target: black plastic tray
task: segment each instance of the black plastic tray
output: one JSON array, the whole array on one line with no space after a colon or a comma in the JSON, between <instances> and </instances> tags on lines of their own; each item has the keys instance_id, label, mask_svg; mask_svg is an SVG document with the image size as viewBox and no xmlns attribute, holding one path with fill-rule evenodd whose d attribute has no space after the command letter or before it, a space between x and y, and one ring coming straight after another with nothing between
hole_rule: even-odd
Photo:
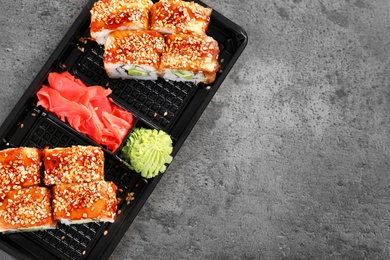
<instances>
[{"instance_id":1,"label":"black plastic tray","mask_svg":"<svg viewBox=\"0 0 390 260\"><path fill-rule=\"evenodd\" d=\"M78 144L83 145L97 145L92 140L76 131L42 108L36 106L36 93L47 80L48 74L53 71L68 71L89 85L99 85L113 89L111 97L116 103L136 116L136 127L141 126L165 130L173 139L174 145L172 156L176 154L247 44L247 33L239 26L214 10L207 33L219 42L220 52L219 60L221 68L214 83L210 85L170 82L160 79L156 81L118 80L109 79L105 74L102 63L102 47L89 40L90 10L96 0L91 0L84 8L56 49L15 106L0 128L0 150L10 147L27 146L42 148L46 146L55 147L64 147ZM117 220L113 223L97 223L70 225L60 225L54 230L41 231L0 235L0 248L17 258L24 259L107 259L111 254L156 186L163 174L151 179L146 180L122 164L117 152L105 151L105 179L112 181L118 186L118 195L119 200ZM199 1L195 1L204 6L206 5Z\"/></svg>"}]
</instances>

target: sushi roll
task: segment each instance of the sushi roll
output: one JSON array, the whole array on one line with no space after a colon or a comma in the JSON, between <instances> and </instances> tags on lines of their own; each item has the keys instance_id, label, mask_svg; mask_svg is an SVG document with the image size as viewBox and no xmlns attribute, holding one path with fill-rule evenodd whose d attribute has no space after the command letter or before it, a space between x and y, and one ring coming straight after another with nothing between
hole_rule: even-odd
<instances>
[{"instance_id":1,"label":"sushi roll","mask_svg":"<svg viewBox=\"0 0 390 260\"><path fill-rule=\"evenodd\" d=\"M160 55L164 49L164 39L163 35L154 31L144 30L142 31L116 31L109 34L105 45L105 49L103 57L104 65L107 75L111 78L133 79L150 80L156 80L158 76L158 70Z\"/></svg>"},{"instance_id":2,"label":"sushi roll","mask_svg":"<svg viewBox=\"0 0 390 260\"><path fill-rule=\"evenodd\" d=\"M6 233L10 232L33 231L45 229L53 229L56 225L55 221L53 220L51 204L51 193L49 189L45 187L33 186L32 187L13 190L7 193L5 198L0 204L0 232Z\"/></svg>"},{"instance_id":3,"label":"sushi roll","mask_svg":"<svg viewBox=\"0 0 390 260\"><path fill-rule=\"evenodd\" d=\"M41 176L41 151L36 148L24 147L17 148L10 148L0 151L0 200L4 199L6 193L12 190L19 189L23 187L27 187L36 185L40 184Z\"/></svg>"},{"instance_id":4,"label":"sushi roll","mask_svg":"<svg viewBox=\"0 0 390 260\"><path fill-rule=\"evenodd\" d=\"M90 146L71 146L73 147L57 148L52 149L46 148L43 151L44 174L43 178L44 184L48 186L62 184L88 182L104 179L104 155L103 151L100 147Z\"/></svg>"},{"instance_id":5,"label":"sushi roll","mask_svg":"<svg viewBox=\"0 0 390 260\"><path fill-rule=\"evenodd\" d=\"M72 184L62 184L53 187L53 219L65 224L70 224L90 222L100 221L105 222L114 222L116 218L117 201L116 196L116 190L117 188L115 184L111 182L101 181L94 181L96 182Z\"/></svg>"},{"instance_id":6,"label":"sushi roll","mask_svg":"<svg viewBox=\"0 0 390 260\"><path fill-rule=\"evenodd\" d=\"M219 47L217 42L211 37L206 35L184 34L165 35L166 48L161 57L160 66L160 76L167 80L179 81L200 82L207 84L214 82L216 77L216 73L219 68L218 58L219 52Z\"/></svg>"},{"instance_id":7,"label":"sushi roll","mask_svg":"<svg viewBox=\"0 0 390 260\"><path fill-rule=\"evenodd\" d=\"M212 11L212 9L208 7L204 7L194 2L188 2L180 0L161 0L153 5L150 9L150 29L158 31L165 34L182 33L188 33L205 34L210 22L210 18Z\"/></svg>"},{"instance_id":8,"label":"sushi roll","mask_svg":"<svg viewBox=\"0 0 390 260\"><path fill-rule=\"evenodd\" d=\"M90 32L91 38L99 44L103 45L105 42L108 34L113 31L120 30L140 30L148 28L149 18L149 12L150 8L154 3L150 0L98 0L93 6L90 12L91 14Z\"/></svg>"}]
</instances>

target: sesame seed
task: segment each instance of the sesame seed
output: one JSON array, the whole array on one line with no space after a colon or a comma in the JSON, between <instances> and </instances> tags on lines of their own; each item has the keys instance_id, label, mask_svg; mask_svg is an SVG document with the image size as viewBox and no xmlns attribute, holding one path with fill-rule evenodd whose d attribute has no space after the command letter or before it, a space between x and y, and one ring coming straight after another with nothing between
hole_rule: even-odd
<instances>
[{"instance_id":1,"label":"sesame seed","mask_svg":"<svg viewBox=\"0 0 390 260\"><path fill-rule=\"evenodd\" d=\"M218 44L211 36L204 35L175 34L177 35L169 35L165 36L166 42L167 42L165 50L161 57L160 69L168 68L172 69L189 70L195 72L215 72L219 67L218 60L219 49Z\"/></svg>"},{"instance_id":2,"label":"sesame seed","mask_svg":"<svg viewBox=\"0 0 390 260\"><path fill-rule=\"evenodd\" d=\"M134 64L151 66L157 68L160 54L164 48L164 39L162 35L156 32L148 31L117 31L110 34L105 46L104 59L105 62L120 62L126 64Z\"/></svg>"},{"instance_id":3,"label":"sesame seed","mask_svg":"<svg viewBox=\"0 0 390 260\"><path fill-rule=\"evenodd\" d=\"M207 28L210 20L211 8L207 8L193 2L188 2L179 0L177 1L160 1L152 6L150 11L151 15L151 29L156 30L164 29L176 33L189 33L193 32L201 34L205 34ZM195 27L192 25L194 24L198 25Z\"/></svg>"},{"instance_id":4,"label":"sesame seed","mask_svg":"<svg viewBox=\"0 0 390 260\"><path fill-rule=\"evenodd\" d=\"M46 154L44 162L45 170L44 181L46 185L53 185L57 183L78 183L86 181L102 180L104 172L103 166L104 162L104 154L102 149L91 146L73 146L73 147L49 149L45 149L44 152ZM90 163L93 159L94 163Z\"/></svg>"},{"instance_id":5,"label":"sesame seed","mask_svg":"<svg viewBox=\"0 0 390 260\"><path fill-rule=\"evenodd\" d=\"M19 227L19 226L23 227L26 225L34 226L32 225L42 225L46 223L47 219L47 214L51 211L50 206L50 201L49 196L50 192L47 188L35 186L30 188L22 188L24 189L10 191L4 201L6 201L6 208L0 208L0 216L4 221L6 223ZM41 191L45 191L44 192L43 196ZM5 205L2 203L1 207Z\"/></svg>"},{"instance_id":6,"label":"sesame seed","mask_svg":"<svg viewBox=\"0 0 390 260\"><path fill-rule=\"evenodd\" d=\"M148 22L148 11L153 3L151 1L147 0L126 1L120 0L113 0L109 1L97 1L93 6L90 12L91 14L91 31L97 31L101 30L106 27L114 28L119 26L126 25L130 26L133 25L138 25L146 27ZM103 25L100 24L103 22Z\"/></svg>"},{"instance_id":7,"label":"sesame seed","mask_svg":"<svg viewBox=\"0 0 390 260\"><path fill-rule=\"evenodd\" d=\"M75 216L72 215L72 210L82 209L90 209L91 212L95 210L97 205L101 211L100 215L102 218L111 211L116 212L116 206L112 208L111 204L116 205L116 199L115 194L116 190L108 191L108 189L111 185L110 183L103 181L95 181L90 183L68 184L63 184L55 186L53 190L53 195L57 202L52 204L55 211L55 219L60 218L77 219L77 215ZM82 213L82 219L88 219L88 211ZM64 198L65 191L70 198ZM104 203L103 207L100 203Z\"/></svg>"}]
</instances>

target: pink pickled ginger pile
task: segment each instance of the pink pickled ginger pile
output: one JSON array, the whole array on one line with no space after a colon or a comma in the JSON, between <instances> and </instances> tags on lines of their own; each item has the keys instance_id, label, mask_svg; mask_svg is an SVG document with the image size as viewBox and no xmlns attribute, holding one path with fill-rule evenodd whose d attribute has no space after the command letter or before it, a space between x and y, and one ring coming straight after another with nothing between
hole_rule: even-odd
<instances>
[{"instance_id":1,"label":"pink pickled ginger pile","mask_svg":"<svg viewBox=\"0 0 390 260\"><path fill-rule=\"evenodd\" d=\"M108 96L112 93L112 89L106 89L100 86L94 86L88 87L80 80L73 77L68 71L60 73L53 72L48 75L49 86L44 86L37 92L38 102L37 104L52 112L62 120L69 123L73 128L89 137L99 144L104 145L109 151L115 151L119 146L133 125L133 115L129 112L124 110L112 102Z\"/></svg>"}]
</instances>

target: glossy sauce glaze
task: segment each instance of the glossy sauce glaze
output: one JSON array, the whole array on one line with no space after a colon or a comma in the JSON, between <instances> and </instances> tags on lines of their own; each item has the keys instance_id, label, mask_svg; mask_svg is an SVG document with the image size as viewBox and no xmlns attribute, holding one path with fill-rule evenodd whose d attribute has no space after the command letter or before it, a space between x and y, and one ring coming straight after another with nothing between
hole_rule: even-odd
<instances>
[{"instance_id":1,"label":"glossy sauce glaze","mask_svg":"<svg viewBox=\"0 0 390 260\"><path fill-rule=\"evenodd\" d=\"M161 58L160 68L164 69L165 68L186 70L208 72L216 72L219 68L218 58L219 52L218 43L213 38L206 35L184 34L165 35L166 48Z\"/></svg>"},{"instance_id":2,"label":"glossy sauce glaze","mask_svg":"<svg viewBox=\"0 0 390 260\"><path fill-rule=\"evenodd\" d=\"M135 26L140 28L138 29L147 29L148 25L149 14L149 10L153 3L149 0L129 0L125 1L121 0L101 0L96 2L91 10L91 23L90 27L93 32L102 30L107 29L115 29L121 26Z\"/></svg>"},{"instance_id":3,"label":"glossy sauce glaze","mask_svg":"<svg viewBox=\"0 0 390 260\"><path fill-rule=\"evenodd\" d=\"M33 186L33 187L10 191L2 202L0 202L0 231L6 231L20 229L37 228L41 227L42 228L55 227L56 224L53 220L51 206L51 193L48 188L44 187Z\"/></svg>"},{"instance_id":4,"label":"glossy sauce glaze","mask_svg":"<svg viewBox=\"0 0 390 260\"><path fill-rule=\"evenodd\" d=\"M104 60L105 63L116 63L148 65L157 68L159 64L160 53L163 52L165 44L163 35L156 31L144 30L142 31L115 31L110 34L105 45Z\"/></svg>"},{"instance_id":5,"label":"glossy sauce glaze","mask_svg":"<svg viewBox=\"0 0 390 260\"><path fill-rule=\"evenodd\" d=\"M104 176L104 153L100 147L88 146L73 146L71 147L50 149L46 147L43 151L44 177L43 176L44 184L49 186L58 184L71 183L89 182L97 180L103 180Z\"/></svg>"},{"instance_id":6,"label":"glossy sauce glaze","mask_svg":"<svg viewBox=\"0 0 390 260\"><path fill-rule=\"evenodd\" d=\"M116 217L116 209L117 205L116 194L116 186L112 182L98 181L89 183L69 184L58 185L53 187L53 207L54 219L60 221L100 220L109 221L114 221Z\"/></svg>"},{"instance_id":7,"label":"glossy sauce glaze","mask_svg":"<svg viewBox=\"0 0 390 260\"><path fill-rule=\"evenodd\" d=\"M35 148L25 147L21 147L17 148L11 148L0 151L0 199L3 199L5 195L8 191L40 184L41 168L41 151Z\"/></svg>"},{"instance_id":8,"label":"glossy sauce glaze","mask_svg":"<svg viewBox=\"0 0 390 260\"><path fill-rule=\"evenodd\" d=\"M150 29L168 33L190 33L205 34L209 24L212 8L204 7L194 2L189 2L178 0L173 0L165 1L163 0L156 3L150 8Z\"/></svg>"}]
</instances>

